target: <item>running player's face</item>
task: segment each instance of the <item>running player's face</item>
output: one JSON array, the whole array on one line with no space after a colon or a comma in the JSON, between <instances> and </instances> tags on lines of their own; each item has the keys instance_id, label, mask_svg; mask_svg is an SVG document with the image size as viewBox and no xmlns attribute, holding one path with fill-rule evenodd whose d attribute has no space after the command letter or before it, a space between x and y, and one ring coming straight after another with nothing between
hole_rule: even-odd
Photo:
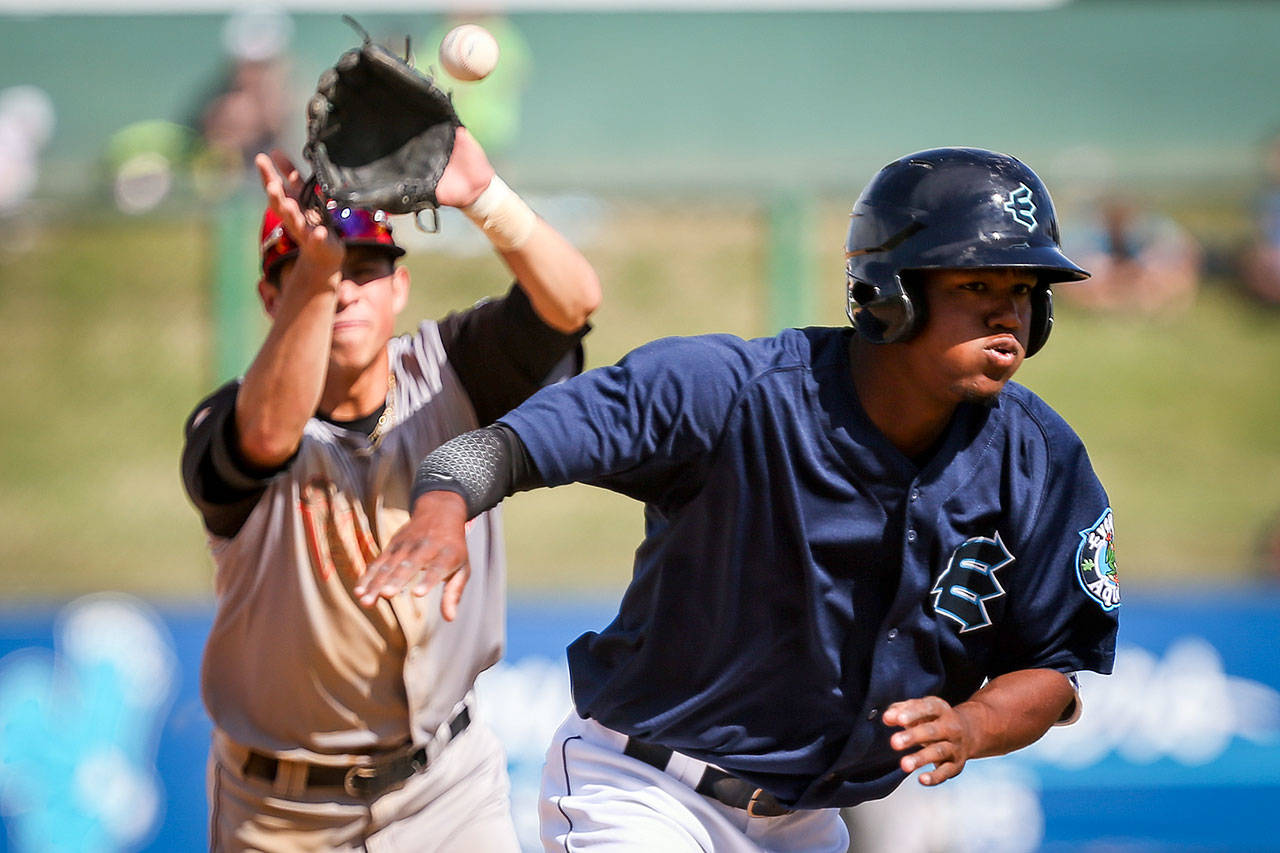
<instances>
[{"instance_id":1,"label":"running player's face","mask_svg":"<svg viewBox=\"0 0 1280 853\"><path fill-rule=\"evenodd\" d=\"M350 369L364 369L379 355L394 332L395 319L406 303L408 294L408 274L404 269L395 266L392 258L384 252L360 247L348 247L342 269L343 281L340 287L333 326L331 361L336 365Z\"/></svg>"},{"instance_id":2,"label":"running player's face","mask_svg":"<svg viewBox=\"0 0 1280 853\"><path fill-rule=\"evenodd\" d=\"M997 395L1025 359L1032 311L1031 293L1038 281L1034 272L1010 268L925 271L923 278L928 318L920 334L908 344L909 356L915 363L915 374L935 392L949 401L988 400Z\"/></svg>"}]
</instances>

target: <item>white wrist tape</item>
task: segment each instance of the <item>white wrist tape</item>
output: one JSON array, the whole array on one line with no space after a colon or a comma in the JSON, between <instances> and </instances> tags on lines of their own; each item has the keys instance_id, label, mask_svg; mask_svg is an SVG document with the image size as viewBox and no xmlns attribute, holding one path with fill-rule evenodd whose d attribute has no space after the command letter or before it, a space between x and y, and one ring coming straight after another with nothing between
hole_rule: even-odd
<instances>
[{"instance_id":1,"label":"white wrist tape","mask_svg":"<svg viewBox=\"0 0 1280 853\"><path fill-rule=\"evenodd\" d=\"M462 208L463 213L482 229L496 248L505 251L515 250L524 244L532 233L538 216L496 173L488 186L472 204Z\"/></svg>"}]
</instances>

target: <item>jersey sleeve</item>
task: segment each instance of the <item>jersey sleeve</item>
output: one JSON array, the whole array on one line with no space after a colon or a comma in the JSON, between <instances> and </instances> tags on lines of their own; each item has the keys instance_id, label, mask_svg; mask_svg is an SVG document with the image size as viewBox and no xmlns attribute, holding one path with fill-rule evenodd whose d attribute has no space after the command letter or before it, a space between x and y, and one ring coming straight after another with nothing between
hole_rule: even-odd
<instances>
[{"instance_id":1,"label":"jersey sleeve","mask_svg":"<svg viewBox=\"0 0 1280 853\"><path fill-rule=\"evenodd\" d=\"M752 378L752 367L738 340L725 335L696 338L667 338L642 346L613 366L596 368L566 382L542 390L500 420L516 432L546 486L582 482L607 488L657 506L679 504L699 488L738 394Z\"/></svg>"},{"instance_id":2,"label":"jersey sleeve","mask_svg":"<svg viewBox=\"0 0 1280 853\"><path fill-rule=\"evenodd\" d=\"M515 284L503 298L482 301L468 310L449 314L438 322L440 336L450 362L472 401L480 424L488 424L523 401L540 388L582 372L584 358L581 341L590 329L589 323L574 333L566 334L550 327L539 317L522 288Z\"/></svg>"},{"instance_id":3,"label":"jersey sleeve","mask_svg":"<svg viewBox=\"0 0 1280 853\"><path fill-rule=\"evenodd\" d=\"M1063 424L1061 430L1049 436L1050 456L1034 476L1043 478L1039 489L1028 488L1025 494L1040 494L1037 508L1019 519L1018 570L1006 578L1010 598L997 649L994 675L1019 669L1046 668L1068 673L1087 669L1105 674L1112 671L1120 603L1112 509L1080 440Z\"/></svg>"},{"instance_id":4,"label":"jersey sleeve","mask_svg":"<svg viewBox=\"0 0 1280 853\"><path fill-rule=\"evenodd\" d=\"M256 470L239 455L235 424L235 407L240 383L231 381L198 405L186 423L181 467L185 490L202 517L206 528L213 535L229 538L238 533L273 477L288 467L292 459L273 470Z\"/></svg>"}]
</instances>

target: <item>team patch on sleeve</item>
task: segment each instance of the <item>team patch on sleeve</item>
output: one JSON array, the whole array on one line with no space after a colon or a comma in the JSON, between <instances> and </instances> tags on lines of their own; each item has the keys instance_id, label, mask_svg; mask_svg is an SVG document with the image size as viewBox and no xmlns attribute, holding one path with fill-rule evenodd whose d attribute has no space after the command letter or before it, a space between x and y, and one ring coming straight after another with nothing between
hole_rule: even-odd
<instances>
[{"instance_id":1,"label":"team patch on sleeve","mask_svg":"<svg viewBox=\"0 0 1280 853\"><path fill-rule=\"evenodd\" d=\"M1112 509L1108 507L1091 527L1079 532L1081 540L1076 557L1076 569L1078 578L1084 591L1108 612L1121 605L1114 542L1114 526Z\"/></svg>"}]
</instances>

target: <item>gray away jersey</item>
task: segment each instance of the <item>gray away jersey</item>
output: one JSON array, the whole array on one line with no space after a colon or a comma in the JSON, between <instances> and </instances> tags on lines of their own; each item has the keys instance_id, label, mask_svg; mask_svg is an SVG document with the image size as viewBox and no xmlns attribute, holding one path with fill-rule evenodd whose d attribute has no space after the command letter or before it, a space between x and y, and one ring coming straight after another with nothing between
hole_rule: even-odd
<instances>
[{"instance_id":1,"label":"gray away jersey","mask_svg":"<svg viewBox=\"0 0 1280 853\"><path fill-rule=\"evenodd\" d=\"M207 642L202 672L202 694L215 725L244 746L294 759L345 764L345 757L427 739L464 697L478 674L500 658L503 646L505 562L499 511L487 512L467 525L471 576L455 622L446 623L439 614L440 587L421 599L405 593L365 609L352 592L364 569L406 519L409 490L417 463L441 442L480 425L471 396L451 364L437 322L427 321L414 333L389 341L390 363L395 374L394 425L375 450L366 435L313 417L306 425L298 452L282 471L267 479L228 484L247 492L257 487L241 527L209 533L216 568L217 613ZM236 464L190 457L218 454L220 442L198 441L201 431L224 430L238 385L230 385L198 407L188 429L187 486L212 531L220 529L209 506L201 504L199 464L214 465L225 480ZM471 361L498 362L496 376L536 349L532 364L553 363L576 346L581 336L544 331L522 355L485 353L490 358Z\"/></svg>"}]
</instances>

